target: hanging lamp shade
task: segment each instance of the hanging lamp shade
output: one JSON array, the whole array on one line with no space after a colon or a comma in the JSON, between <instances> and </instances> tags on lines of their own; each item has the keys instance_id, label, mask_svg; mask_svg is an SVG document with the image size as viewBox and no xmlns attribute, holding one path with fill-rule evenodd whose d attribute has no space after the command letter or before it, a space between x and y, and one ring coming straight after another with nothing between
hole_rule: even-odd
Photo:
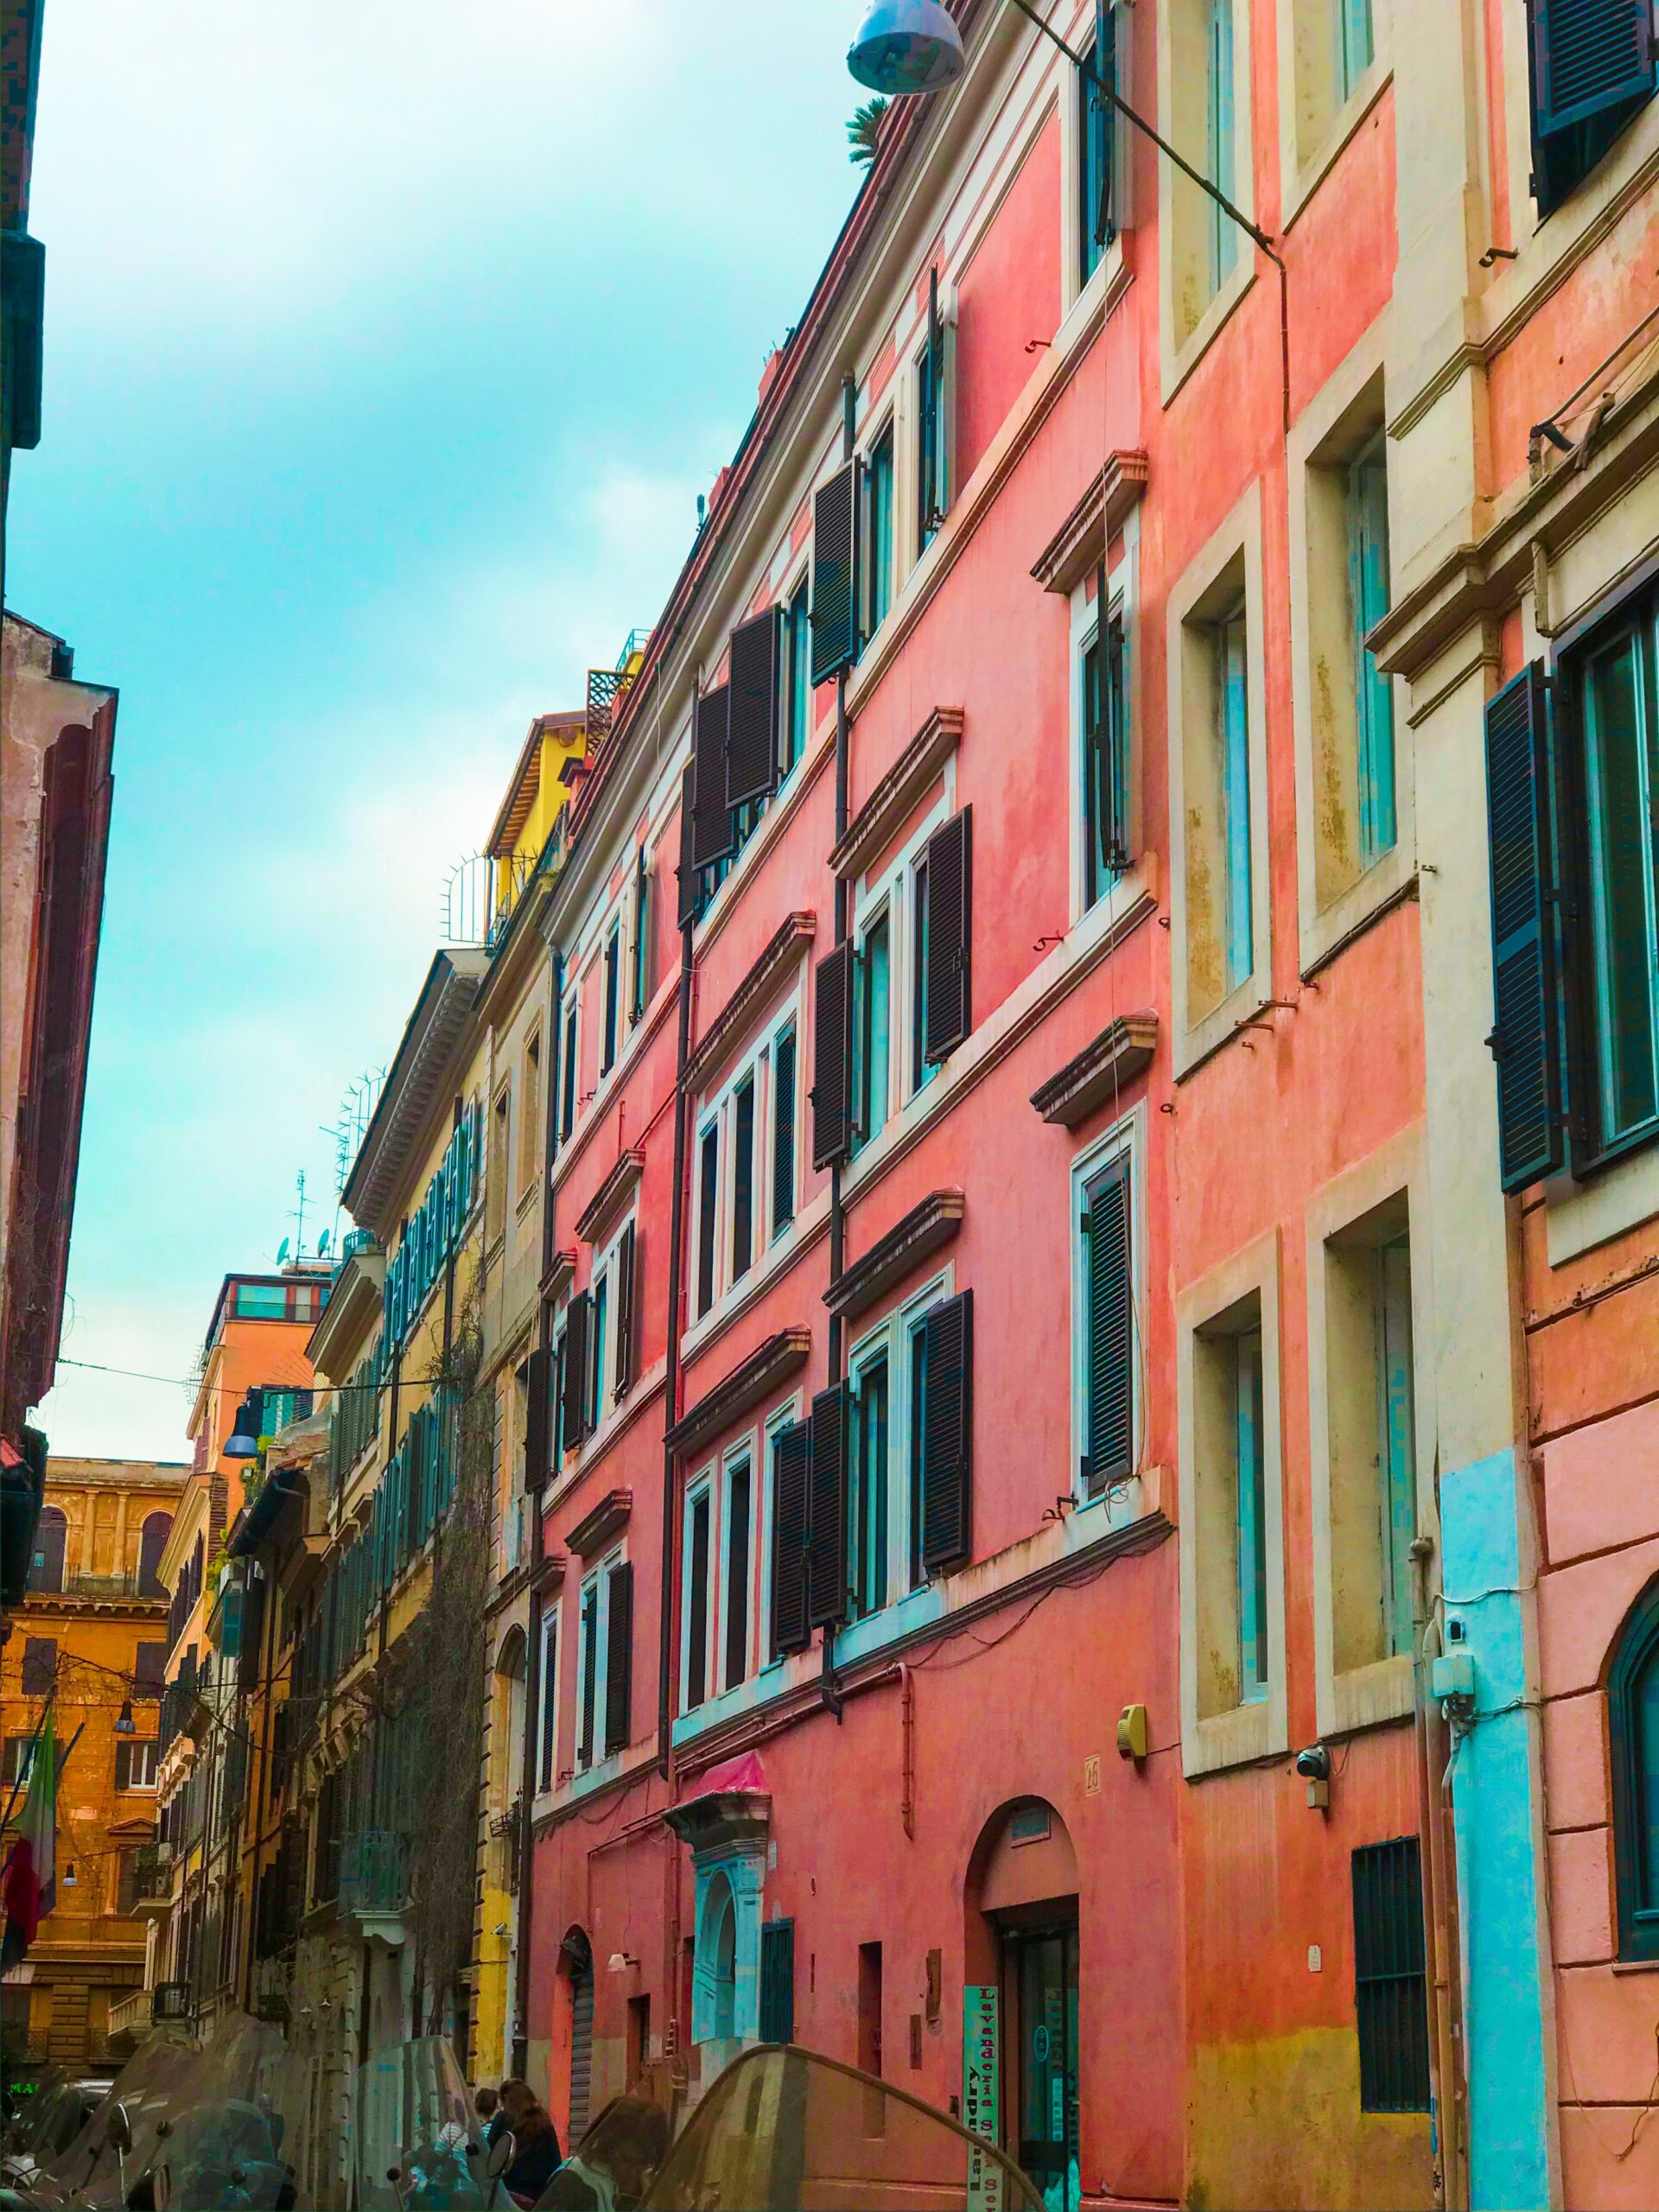
<instances>
[{"instance_id":1,"label":"hanging lamp shade","mask_svg":"<svg viewBox=\"0 0 1659 2212\"><path fill-rule=\"evenodd\" d=\"M239 1459L253 1459L257 1453L257 1414L252 1398L245 1398L238 1407L232 1433L223 1447L224 1457Z\"/></svg>"},{"instance_id":2,"label":"hanging lamp shade","mask_svg":"<svg viewBox=\"0 0 1659 2212\"><path fill-rule=\"evenodd\" d=\"M923 93L942 89L961 76L967 64L958 27L939 0L870 0L848 54L849 72L860 84L887 96Z\"/></svg>"},{"instance_id":3,"label":"hanging lamp shade","mask_svg":"<svg viewBox=\"0 0 1659 2212\"><path fill-rule=\"evenodd\" d=\"M122 1736L133 1736L137 1733L131 1699L123 1700L118 1716L114 1725L114 1733Z\"/></svg>"}]
</instances>

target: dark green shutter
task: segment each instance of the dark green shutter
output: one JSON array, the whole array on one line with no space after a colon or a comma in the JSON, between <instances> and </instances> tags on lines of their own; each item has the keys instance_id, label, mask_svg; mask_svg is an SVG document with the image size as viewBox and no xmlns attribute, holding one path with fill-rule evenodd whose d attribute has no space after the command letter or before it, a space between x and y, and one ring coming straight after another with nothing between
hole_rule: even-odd
<instances>
[{"instance_id":1,"label":"dark green shutter","mask_svg":"<svg viewBox=\"0 0 1659 2212\"><path fill-rule=\"evenodd\" d=\"M616 1370L615 1396L619 1401L631 1385L634 1370L634 1338L636 1325L635 1285L637 1265L637 1225L631 1220L625 1227L618 1247L615 1325L616 1338Z\"/></svg>"},{"instance_id":2,"label":"dark green shutter","mask_svg":"<svg viewBox=\"0 0 1659 2212\"><path fill-rule=\"evenodd\" d=\"M848 1592L847 1467L849 1422L849 1393L844 1382L817 1395L811 1404L810 1516L807 1550L807 1618L810 1627L834 1627L845 1618Z\"/></svg>"},{"instance_id":3,"label":"dark green shutter","mask_svg":"<svg viewBox=\"0 0 1659 2212\"><path fill-rule=\"evenodd\" d=\"M550 1354L546 1348L539 1346L531 1351L527 1363L524 1488L534 1492L541 1488L549 1475L549 1433Z\"/></svg>"},{"instance_id":4,"label":"dark green shutter","mask_svg":"<svg viewBox=\"0 0 1659 2212\"><path fill-rule=\"evenodd\" d=\"M582 1691L579 1761L584 1766L591 1764L594 1748L598 1662L597 1636L598 1585L588 1590L582 1605Z\"/></svg>"},{"instance_id":5,"label":"dark green shutter","mask_svg":"<svg viewBox=\"0 0 1659 2212\"><path fill-rule=\"evenodd\" d=\"M837 945L817 966L815 977L814 1042L815 1063L811 1094L814 1166L819 1167L846 1159L850 1153L853 1126L853 1052L854 955L849 944Z\"/></svg>"},{"instance_id":6,"label":"dark green shutter","mask_svg":"<svg viewBox=\"0 0 1659 2212\"><path fill-rule=\"evenodd\" d=\"M779 1432L773 1442L773 1491L772 1548L772 1640L774 1655L803 1649L810 1640L806 1603L806 1552L811 1452L810 1427L800 1421Z\"/></svg>"},{"instance_id":7,"label":"dark green shutter","mask_svg":"<svg viewBox=\"0 0 1659 2212\"><path fill-rule=\"evenodd\" d=\"M814 502L811 624L811 682L816 688L856 659L859 647L857 595L857 462L850 460L817 493Z\"/></svg>"},{"instance_id":8,"label":"dark green shutter","mask_svg":"<svg viewBox=\"0 0 1659 2212\"><path fill-rule=\"evenodd\" d=\"M1093 1495L1107 1484L1127 1479L1134 1471L1133 1423L1135 1357L1129 1159L1125 1153L1086 1187L1084 1225L1087 1355L1086 1447L1083 1471L1085 1488Z\"/></svg>"},{"instance_id":9,"label":"dark green shutter","mask_svg":"<svg viewBox=\"0 0 1659 2212\"><path fill-rule=\"evenodd\" d=\"M925 849L928 881L927 991L925 1056L930 1064L941 1061L969 1036L971 1027L971 808L966 808L946 823L931 837Z\"/></svg>"},{"instance_id":10,"label":"dark green shutter","mask_svg":"<svg viewBox=\"0 0 1659 2212\"><path fill-rule=\"evenodd\" d=\"M588 1318L591 1301L587 1292L573 1299L567 1312L561 1380L561 1433L563 1447L568 1449L580 1443L587 1434Z\"/></svg>"},{"instance_id":11,"label":"dark green shutter","mask_svg":"<svg viewBox=\"0 0 1659 2212\"><path fill-rule=\"evenodd\" d=\"M971 1409L972 1294L969 1290L929 1310L925 1321L925 1391L922 1415L922 1461L923 1565L930 1575L964 1561L971 1555Z\"/></svg>"},{"instance_id":12,"label":"dark green shutter","mask_svg":"<svg viewBox=\"0 0 1659 2212\"><path fill-rule=\"evenodd\" d=\"M775 786L779 768L781 691L781 609L775 605L731 633L729 668L729 732L726 756L726 803L732 810L769 795Z\"/></svg>"},{"instance_id":13,"label":"dark green shutter","mask_svg":"<svg viewBox=\"0 0 1659 2212\"><path fill-rule=\"evenodd\" d=\"M642 845L637 850L633 907L632 998L630 1010L630 1024L637 1024L643 1017L647 998L649 960L649 899L650 866L645 848Z\"/></svg>"},{"instance_id":14,"label":"dark green shutter","mask_svg":"<svg viewBox=\"0 0 1659 2212\"><path fill-rule=\"evenodd\" d=\"M695 722L695 789L693 856L698 868L713 866L733 853L735 844L732 818L724 799L730 714L730 686L724 683L697 699Z\"/></svg>"},{"instance_id":15,"label":"dark green shutter","mask_svg":"<svg viewBox=\"0 0 1659 2212\"><path fill-rule=\"evenodd\" d=\"M773 1098L772 1205L771 1228L773 1234L794 1217L795 1205L796 1033L792 1028L779 1039L775 1050Z\"/></svg>"},{"instance_id":16,"label":"dark green shutter","mask_svg":"<svg viewBox=\"0 0 1659 2212\"><path fill-rule=\"evenodd\" d=\"M683 775L682 786L677 914L678 926L683 930L696 919L699 898L699 873L695 858L695 762L689 760Z\"/></svg>"},{"instance_id":17,"label":"dark green shutter","mask_svg":"<svg viewBox=\"0 0 1659 2212\"><path fill-rule=\"evenodd\" d=\"M759 2034L762 2043L786 2045L794 2039L794 1929L792 1920L779 1919L763 1923L761 1932Z\"/></svg>"},{"instance_id":18,"label":"dark green shutter","mask_svg":"<svg viewBox=\"0 0 1659 2212\"><path fill-rule=\"evenodd\" d=\"M1534 111L1540 136L1544 137L1599 117L1651 92L1655 79L1650 0L1533 0Z\"/></svg>"},{"instance_id":19,"label":"dark green shutter","mask_svg":"<svg viewBox=\"0 0 1659 2212\"><path fill-rule=\"evenodd\" d=\"M35 448L41 435L44 276L44 248L22 227L6 230L0 238L0 318L3 322L3 350L6 364L3 428L7 444L18 450Z\"/></svg>"},{"instance_id":20,"label":"dark green shutter","mask_svg":"<svg viewBox=\"0 0 1659 2212\"><path fill-rule=\"evenodd\" d=\"M1497 1064L1501 1187L1513 1192L1560 1168L1563 1158L1558 968L1554 912L1548 709L1541 669L1535 663L1487 702L1485 721L1495 1023L1488 1040Z\"/></svg>"},{"instance_id":21,"label":"dark green shutter","mask_svg":"<svg viewBox=\"0 0 1659 2212\"><path fill-rule=\"evenodd\" d=\"M632 1625L632 1566L625 1562L609 1570L607 1590L607 1681L604 1751L607 1758L625 1749L631 1739L631 1712Z\"/></svg>"}]
</instances>

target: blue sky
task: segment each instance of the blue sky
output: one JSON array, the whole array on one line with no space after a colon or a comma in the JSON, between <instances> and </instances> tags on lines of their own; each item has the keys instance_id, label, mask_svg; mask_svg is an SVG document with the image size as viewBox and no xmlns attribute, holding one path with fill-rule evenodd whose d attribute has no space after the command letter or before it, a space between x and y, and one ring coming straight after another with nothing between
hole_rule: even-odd
<instances>
[{"instance_id":1,"label":"blue sky","mask_svg":"<svg viewBox=\"0 0 1659 2212\"><path fill-rule=\"evenodd\" d=\"M296 1173L332 1200L334 1121L349 1082L390 1057L434 944L447 872L482 839L532 713L578 703L583 672L654 616L691 541L696 499L737 445L766 354L798 315L856 188L843 126L860 97L843 66L858 0L340 0L48 1L31 226L48 250L44 435L14 468L7 564L10 603L73 644L79 675L119 686L114 821L63 1353L171 1377L188 1374L226 1268L269 1267L291 1224ZM183 1457L184 1389L63 1367L42 1417L54 1451L111 1456Z\"/></svg>"}]
</instances>

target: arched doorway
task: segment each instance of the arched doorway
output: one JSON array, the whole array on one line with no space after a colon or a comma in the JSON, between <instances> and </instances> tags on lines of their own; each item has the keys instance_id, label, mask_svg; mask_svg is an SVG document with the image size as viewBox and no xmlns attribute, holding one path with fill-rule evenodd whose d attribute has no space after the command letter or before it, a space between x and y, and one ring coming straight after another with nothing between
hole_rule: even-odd
<instances>
[{"instance_id":1,"label":"arched doorway","mask_svg":"<svg viewBox=\"0 0 1659 2212\"><path fill-rule=\"evenodd\" d=\"M39 1592L57 1593L63 1591L67 1527L65 1513L54 1506L46 1505L41 1509L33 1550L28 1587Z\"/></svg>"},{"instance_id":2,"label":"arched doorway","mask_svg":"<svg viewBox=\"0 0 1659 2212\"><path fill-rule=\"evenodd\" d=\"M587 1936L579 1928L568 1934L562 1948L561 1967L569 1982L570 2016L569 2123L565 2148L568 2153L577 2146L588 2125L592 2077L594 1988L592 1952Z\"/></svg>"},{"instance_id":3,"label":"arched doorway","mask_svg":"<svg viewBox=\"0 0 1659 2212\"><path fill-rule=\"evenodd\" d=\"M168 1594L160 1578L160 1567L172 1525L172 1516L162 1510L147 1516L142 1526L138 1573L138 1593L144 1596L164 1596Z\"/></svg>"},{"instance_id":4,"label":"arched doorway","mask_svg":"<svg viewBox=\"0 0 1659 2212\"><path fill-rule=\"evenodd\" d=\"M1075 2212L1080 2200L1078 1882L1075 1852L1061 1815L1043 1799L1027 1798L1007 1805L988 1821L972 1854L965 1891L969 1998L995 2025L1001 2145L1019 2161L1052 2212Z\"/></svg>"}]
</instances>

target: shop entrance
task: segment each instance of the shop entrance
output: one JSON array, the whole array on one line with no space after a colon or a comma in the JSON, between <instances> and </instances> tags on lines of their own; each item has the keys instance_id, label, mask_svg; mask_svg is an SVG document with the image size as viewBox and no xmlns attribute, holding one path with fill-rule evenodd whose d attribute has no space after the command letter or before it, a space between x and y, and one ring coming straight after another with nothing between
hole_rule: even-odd
<instances>
[{"instance_id":1,"label":"shop entrance","mask_svg":"<svg viewBox=\"0 0 1659 2212\"><path fill-rule=\"evenodd\" d=\"M1011 1932L1005 1937L1003 1986L1009 2015L1009 2056L1018 2161L1053 2212L1074 2212L1079 2186L1077 2113L1078 1942L1074 1917L1066 1926Z\"/></svg>"}]
</instances>

